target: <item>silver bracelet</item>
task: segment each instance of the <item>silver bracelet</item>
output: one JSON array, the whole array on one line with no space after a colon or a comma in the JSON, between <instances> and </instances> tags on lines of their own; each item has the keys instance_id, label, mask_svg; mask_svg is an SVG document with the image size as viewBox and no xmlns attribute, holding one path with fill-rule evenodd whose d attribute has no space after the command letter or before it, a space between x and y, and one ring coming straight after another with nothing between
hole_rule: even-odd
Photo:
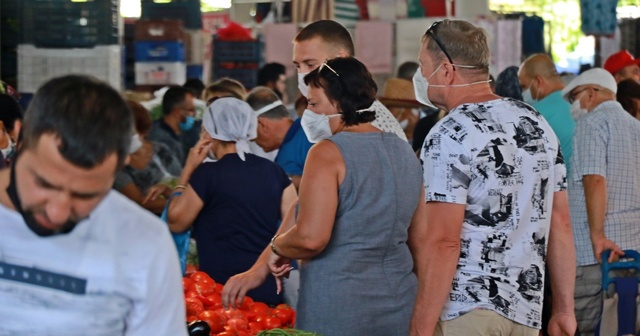
<instances>
[{"instance_id":1,"label":"silver bracelet","mask_svg":"<svg viewBox=\"0 0 640 336\"><path fill-rule=\"evenodd\" d=\"M280 256L280 254L276 251L275 240L279 235L280 234L277 234L271 239L270 244L271 250L275 255Z\"/></svg>"}]
</instances>

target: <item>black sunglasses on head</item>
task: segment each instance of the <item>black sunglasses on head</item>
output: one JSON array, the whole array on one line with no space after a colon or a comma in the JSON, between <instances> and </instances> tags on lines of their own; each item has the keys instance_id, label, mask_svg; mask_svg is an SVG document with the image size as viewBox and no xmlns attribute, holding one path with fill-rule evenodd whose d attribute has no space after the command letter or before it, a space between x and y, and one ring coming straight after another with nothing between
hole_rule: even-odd
<instances>
[{"instance_id":1,"label":"black sunglasses on head","mask_svg":"<svg viewBox=\"0 0 640 336\"><path fill-rule=\"evenodd\" d=\"M441 42L438 38L436 34L436 28L439 24L443 22L444 21L435 21L426 32L425 35L429 35L436 43L445 55L451 64L453 65L453 63L452 59L449 54L446 50Z\"/></svg>"}]
</instances>

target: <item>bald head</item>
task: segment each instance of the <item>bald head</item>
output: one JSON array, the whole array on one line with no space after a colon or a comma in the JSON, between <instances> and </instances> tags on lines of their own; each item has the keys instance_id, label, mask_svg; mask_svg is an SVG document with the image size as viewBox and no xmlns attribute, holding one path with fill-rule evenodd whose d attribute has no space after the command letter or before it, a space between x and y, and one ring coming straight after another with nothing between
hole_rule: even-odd
<instances>
[{"instance_id":1,"label":"bald head","mask_svg":"<svg viewBox=\"0 0 640 336\"><path fill-rule=\"evenodd\" d=\"M518 77L520 85L523 91L530 89L532 98L537 101L542 99L552 93L564 89L564 84L561 77L557 72L555 65L550 57L545 54L535 54L526 59L521 65L518 72Z\"/></svg>"},{"instance_id":2,"label":"bald head","mask_svg":"<svg viewBox=\"0 0 640 336\"><path fill-rule=\"evenodd\" d=\"M536 76L541 76L545 78L553 78L558 77L559 79L559 74L557 73L555 65L552 60L548 55L544 54L535 54L524 61L521 66L519 70L519 76L525 76L529 78L532 78Z\"/></svg>"}]
</instances>

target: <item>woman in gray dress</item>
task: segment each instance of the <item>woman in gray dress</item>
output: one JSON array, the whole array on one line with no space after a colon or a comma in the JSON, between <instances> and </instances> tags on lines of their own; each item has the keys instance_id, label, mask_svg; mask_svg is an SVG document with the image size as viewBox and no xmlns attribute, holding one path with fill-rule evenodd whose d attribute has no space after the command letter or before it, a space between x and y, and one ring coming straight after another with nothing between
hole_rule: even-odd
<instances>
[{"instance_id":1,"label":"woman in gray dress","mask_svg":"<svg viewBox=\"0 0 640 336\"><path fill-rule=\"evenodd\" d=\"M369 108L374 103L377 86L364 65L354 58L337 58L326 62L305 77L305 83L310 85L307 97L309 104L302 117L302 126L310 141L316 143L309 152L299 191L299 209L291 210L285 219L281 233L272 239L269 266L273 275L280 280L291 268L289 262L293 259L303 259L300 268L300 288L297 312L296 328L316 332L327 336L354 335L408 335L411 316L418 284L410 247L418 237L410 232L424 232L424 209L421 165L407 142L390 133L385 133L371 125L376 113Z\"/></svg>"}]
</instances>

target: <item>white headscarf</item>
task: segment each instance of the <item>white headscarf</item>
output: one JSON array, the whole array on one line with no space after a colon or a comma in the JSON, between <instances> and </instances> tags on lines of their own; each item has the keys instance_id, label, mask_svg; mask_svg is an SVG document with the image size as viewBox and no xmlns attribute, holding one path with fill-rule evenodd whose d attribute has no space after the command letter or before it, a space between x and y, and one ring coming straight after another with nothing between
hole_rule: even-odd
<instances>
[{"instance_id":1,"label":"white headscarf","mask_svg":"<svg viewBox=\"0 0 640 336\"><path fill-rule=\"evenodd\" d=\"M245 102L235 98L226 97L218 99L208 106L203 116L202 126L212 138L223 141L232 141L236 143L236 148L238 156L244 161L245 159L245 153L250 153L249 141L255 139L257 135L257 117L250 105Z\"/></svg>"}]
</instances>

